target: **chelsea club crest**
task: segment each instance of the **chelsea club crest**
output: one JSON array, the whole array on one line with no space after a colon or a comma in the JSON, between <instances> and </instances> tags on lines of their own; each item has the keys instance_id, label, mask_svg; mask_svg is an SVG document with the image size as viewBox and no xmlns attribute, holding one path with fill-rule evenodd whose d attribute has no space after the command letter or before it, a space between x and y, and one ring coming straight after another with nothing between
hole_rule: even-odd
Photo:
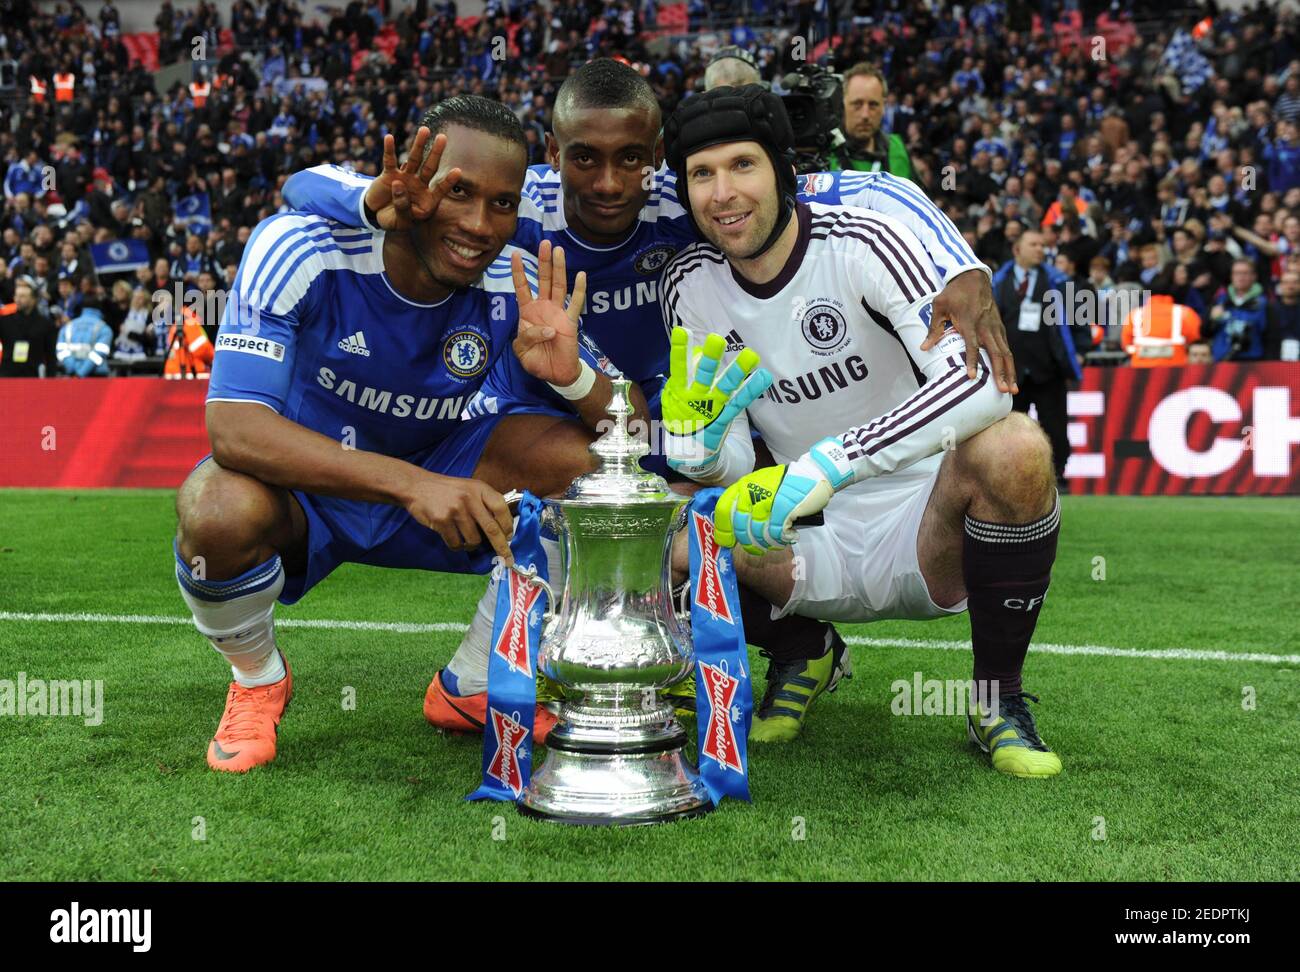
<instances>
[{"instance_id":1,"label":"chelsea club crest","mask_svg":"<svg viewBox=\"0 0 1300 972\"><path fill-rule=\"evenodd\" d=\"M645 275L651 275L659 272L673 255L676 251L675 247L665 244L649 247L637 256L634 262L634 269L639 273Z\"/></svg>"},{"instance_id":2,"label":"chelsea club crest","mask_svg":"<svg viewBox=\"0 0 1300 972\"><path fill-rule=\"evenodd\" d=\"M468 379L478 376L485 368L488 361L488 350L487 343L481 335L471 330L459 330L448 338L444 348L444 363L451 374L462 379Z\"/></svg>"},{"instance_id":3,"label":"chelsea club crest","mask_svg":"<svg viewBox=\"0 0 1300 972\"><path fill-rule=\"evenodd\" d=\"M807 306L802 315L801 324L802 333L814 354L826 356L836 353L847 343L849 336L848 329L844 316L832 300L820 299Z\"/></svg>"}]
</instances>

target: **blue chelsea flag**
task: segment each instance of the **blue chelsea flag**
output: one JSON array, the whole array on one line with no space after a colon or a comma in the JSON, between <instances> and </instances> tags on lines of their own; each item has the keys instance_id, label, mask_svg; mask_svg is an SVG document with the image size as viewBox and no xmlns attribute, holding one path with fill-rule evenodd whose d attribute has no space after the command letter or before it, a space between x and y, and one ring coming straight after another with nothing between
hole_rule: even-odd
<instances>
[{"instance_id":1,"label":"blue chelsea flag","mask_svg":"<svg viewBox=\"0 0 1300 972\"><path fill-rule=\"evenodd\" d=\"M176 218L192 232L199 233L207 233L211 228L211 217L209 197L207 193L197 193L179 200L176 205Z\"/></svg>"},{"instance_id":2,"label":"blue chelsea flag","mask_svg":"<svg viewBox=\"0 0 1300 972\"><path fill-rule=\"evenodd\" d=\"M149 266L150 262L147 244L141 240L113 240L106 243L92 244L90 248L92 260L97 273L109 273L127 271Z\"/></svg>"}]
</instances>

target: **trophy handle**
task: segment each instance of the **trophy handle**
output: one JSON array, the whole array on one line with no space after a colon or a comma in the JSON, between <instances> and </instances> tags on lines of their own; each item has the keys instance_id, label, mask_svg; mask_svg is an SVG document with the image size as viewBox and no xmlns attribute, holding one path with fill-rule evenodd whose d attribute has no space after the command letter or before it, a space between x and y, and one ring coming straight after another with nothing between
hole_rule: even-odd
<instances>
[{"instance_id":1,"label":"trophy handle","mask_svg":"<svg viewBox=\"0 0 1300 972\"><path fill-rule=\"evenodd\" d=\"M512 515L518 514L518 506L523 496L522 490L510 490L502 495Z\"/></svg>"},{"instance_id":2,"label":"trophy handle","mask_svg":"<svg viewBox=\"0 0 1300 972\"><path fill-rule=\"evenodd\" d=\"M548 623L555 617L556 603L555 594L553 589L546 580L540 577L535 567L524 568L515 563L508 568L522 577L531 585L541 587L548 598L548 608L543 617L543 625Z\"/></svg>"}]
</instances>

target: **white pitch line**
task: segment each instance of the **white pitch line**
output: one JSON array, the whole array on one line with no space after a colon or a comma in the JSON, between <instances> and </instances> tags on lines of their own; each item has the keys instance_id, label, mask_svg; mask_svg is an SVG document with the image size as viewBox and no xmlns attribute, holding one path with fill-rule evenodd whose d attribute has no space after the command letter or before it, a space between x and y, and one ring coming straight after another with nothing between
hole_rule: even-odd
<instances>
[{"instance_id":1,"label":"white pitch line","mask_svg":"<svg viewBox=\"0 0 1300 972\"><path fill-rule=\"evenodd\" d=\"M376 631L410 634L438 632L463 633L467 628L466 624L448 622L428 623L376 622L315 619L276 618L276 627ZM44 613L0 612L0 621L28 621L58 623L80 622L142 624L193 625L191 617L148 615L121 615L98 613Z\"/></svg>"},{"instance_id":2,"label":"white pitch line","mask_svg":"<svg viewBox=\"0 0 1300 972\"><path fill-rule=\"evenodd\" d=\"M1169 660L1251 662L1285 665L1300 665L1300 655L1178 648L1168 649L1134 649L1095 645L1073 645L1035 642L1030 651L1040 654L1094 656ZM466 624L453 622L421 623L282 618L276 620L277 627L361 631L378 631L407 634L452 632L464 633ZM44 613L0 612L0 621L19 621L55 623L107 623L189 625L193 622L189 617L153 615L122 615L98 613ZM844 639L850 645L868 647L894 647L933 650L969 651L970 641L946 640L923 640L903 638L876 638L853 636Z\"/></svg>"},{"instance_id":3,"label":"white pitch line","mask_svg":"<svg viewBox=\"0 0 1300 972\"><path fill-rule=\"evenodd\" d=\"M1039 654L1099 656L1164 660L1225 661L1243 661L1300 665L1300 655L1178 648L1168 649L1134 649L1095 645L1071 645L1034 642L1029 651ZM846 637L846 644L873 647L894 647L948 650L970 650L970 642L964 641L920 640L901 638L880 638Z\"/></svg>"}]
</instances>

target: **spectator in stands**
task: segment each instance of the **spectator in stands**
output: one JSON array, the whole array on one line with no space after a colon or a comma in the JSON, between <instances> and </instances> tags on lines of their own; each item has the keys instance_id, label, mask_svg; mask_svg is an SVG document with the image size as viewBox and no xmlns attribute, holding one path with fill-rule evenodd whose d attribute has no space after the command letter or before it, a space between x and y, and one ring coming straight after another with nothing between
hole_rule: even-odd
<instances>
[{"instance_id":1,"label":"spectator in stands","mask_svg":"<svg viewBox=\"0 0 1300 972\"><path fill-rule=\"evenodd\" d=\"M1042 228L1061 226L1072 214L1081 220L1086 217L1087 205L1078 195L1078 186L1068 180L1061 183L1056 199L1050 204L1041 221Z\"/></svg>"},{"instance_id":2,"label":"spectator in stands","mask_svg":"<svg viewBox=\"0 0 1300 972\"><path fill-rule=\"evenodd\" d=\"M1210 342L1203 340L1198 340L1188 345L1186 365L1207 365L1214 363Z\"/></svg>"},{"instance_id":3,"label":"spectator in stands","mask_svg":"<svg viewBox=\"0 0 1300 972\"><path fill-rule=\"evenodd\" d=\"M171 204L167 194L165 177L160 173L156 173L149 179L148 187L137 196L136 203L137 214L156 236L164 230L170 216Z\"/></svg>"},{"instance_id":4,"label":"spectator in stands","mask_svg":"<svg viewBox=\"0 0 1300 972\"><path fill-rule=\"evenodd\" d=\"M130 309L133 289L130 283L123 279L118 279L112 284L109 300L104 303L101 308L106 322L115 335L120 335L121 328Z\"/></svg>"},{"instance_id":5,"label":"spectator in stands","mask_svg":"<svg viewBox=\"0 0 1300 972\"><path fill-rule=\"evenodd\" d=\"M56 329L48 316L40 311L34 286L30 279L21 278L14 284L14 312L0 314L0 377L45 377L54 375L56 363Z\"/></svg>"},{"instance_id":6,"label":"spectator in stands","mask_svg":"<svg viewBox=\"0 0 1300 972\"><path fill-rule=\"evenodd\" d=\"M8 167L4 181L4 195L8 201L19 194L25 194L33 199L43 198L47 190L45 183L43 165L37 150L34 145L27 152L25 157L16 159Z\"/></svg>"},{"instance_id":7,"label":"spectator in stands","mask_svg":"<svg viewBox=\"0 0 1300 972\"><path fill-rule=\"evenodd\" d=\"M98 307L87 307L76 318L71 320L60 329L56 345L56 355L60 367L66 374L77 377L98 376L108 376L108 361L112 340L112 334Z\"/></svg>"},{"instance_id":8,"label":"spectator in stands","mask_svg":"<svg viewBox=\"0 0 1300 972\"><path fill-rule=\"evenodd\" d=\"M107 170L102 167L98 167L94 170L91 188L86 197L90 221L96 226L106 226L114 224L117 220L112 210L114 191L113 181Z\"/></svg>"},{"instance_id":9,"label":"spectator in stands","mask_svg":"<svg viewBox=\"0 0 1300 972\"><path fill-rule=\"evenodd\" d=\"M1261 156L1267 165L1268 189L1282 194L1300 185L1300 125L1294 117L1279 120L1277 127L1277 138L1263 145ZM1300 82L1300 77L1293 77L1289 81Z\"/></svg>"},{"instance_id":10,"label":"spectator in stands","mask_svg":"<svg viewBox=\"0 0 1300 972\"><path fill-rule=\"evenodd\" d=\"M84 304L84 299L74 276L65 272L58 274L55 297L51 311L54 317L62 321L70 321L78 316Z\"/></svg>"},{"instance_id":11,"label":"spectator in stands","mask_svg":"<svg viewBox=\"0 0 1300 972\"><path fill-rule=\"evenodd\" d=\"M1300 272L1289 270L1282 274L1277 291L1277 299L1268 304L1267 323L1264 339L1264 357L1271 360L1300 361Z\"/></svg>"},{"instance_id":12,"label":"spectator in stands","mask_svg":"<svg viewBox=\"0 0 1300 972\"><path fill-rule=\"evenodd\" d=\"M1283 92L1277 99L1273 107L1274 116L1281 121L1292 123L1300 122L1300 75L1292 71L1286 79Z\"/></svg>"},{"instance_id":13,"label":"spectator in stands","mask_svg":"<svg viewBox=\"0 0 1300 972\"><path fill-rule=\"evenodd\" d=\"M1267 324L1268 302L1262 287L1257 281L1254 262L1248 259L1238 259L1232 262L1230 282L1216 298L1205 333L1213 338L1212 347L1215 361L1260 360L1263 356L1263 339Z\"/></svg>"},{"instance_id":14,"label":"spectator in stands","mask_svg":"<svg viewBox=\"0 0 1300 972\"><path fill-rule=\"evenodd\" d=\"M174 282L171 275L172 263L165 258L159 258L154 263L153 270L146 285L150 291L165 291L171 293Z\"/></svg>"},{"instance_id":15,"label":"spectator in stands","mask_svg":"<svg viewBox=\"0 0 1300 972\"><path fill-rule=\"evenodd\" d=\"M212 257L205 249L203 238L191 233L185 240L184 251L170 266L171 279L183 281L187 290L193 286L197 286L200 273L210 273L215 279L215 264Z\"/></svg>"},{"instance_id":16,"label":"spectator in stands","mask_svg":"<svg viewBox=\"0 0 1300 972\"><path fill-rule=\"evenodd\" d=\"M126 287L129 301L129 308L121 325L114 344L113 359L126 362L136 362L145 359L155 346L156 340L150 313L150 296L144 289L131 290L130 285L123 281L119 281L115 286L115 295L118 284Z\"/></svg>"}]
</instances>

